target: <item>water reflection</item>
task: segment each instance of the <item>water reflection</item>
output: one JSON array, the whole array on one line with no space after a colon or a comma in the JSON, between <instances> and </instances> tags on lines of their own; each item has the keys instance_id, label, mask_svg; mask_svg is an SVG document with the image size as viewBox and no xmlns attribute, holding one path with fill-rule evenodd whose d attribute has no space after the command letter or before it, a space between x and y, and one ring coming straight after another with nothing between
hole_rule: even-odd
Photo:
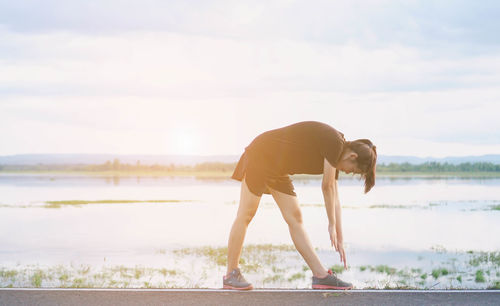
<instances>
[{"instance_id":1,"label":"water reflection","mask_svg":"<svg viewBox=\"0 0 500 306\"><path fill-rule=\"evenodd\" d=\"M0 208L0 264L7 265L82 263L98 266L107 258L106 263L131 265L142 264L161 266L167 263L169 251L185 247L216 246L224 247L238 206L240 183L231 179L217 178L132 176L128 177L44 176L9 175L0 177L0 204L9 204ZM500 238L494 234L500 232L500 211L487 209L500 201L500 179L440 178L378 178L376 187L366 196L362 191L362 182L354 178L342 178L339 183L341 204L345 207L343 211L344 233L349 262L354 266L390 264L395 267L404 266L420 267L446 265L450 257L437 255L431 249L438 244L444 250L458 251L461 255L452 255L467 264L467 257L462 253L468 250L481 251L500 250ZM306 229L314 246L320 248L319 256L329 264L338 263L336 254L330 250L327 223L319 179L294 179ZM260 206L247 234L246 244L291 244L288 228L271 196L263 195ZM43 208L46 201L75 200L190 200L189 202L159 203L97 204L75 206L63 205L59 208ZM187 262L185 268L187 275L195 275ZM208 286L218 286L218 278L208 281ZM346 274L359 282L363 278L355 274ZM159 249L167 250L163 257L154 252ZM218 275L219 271L209 271L209 275ZM293 263L300 268L303 262Z\"/></svg>"}]
</instances>

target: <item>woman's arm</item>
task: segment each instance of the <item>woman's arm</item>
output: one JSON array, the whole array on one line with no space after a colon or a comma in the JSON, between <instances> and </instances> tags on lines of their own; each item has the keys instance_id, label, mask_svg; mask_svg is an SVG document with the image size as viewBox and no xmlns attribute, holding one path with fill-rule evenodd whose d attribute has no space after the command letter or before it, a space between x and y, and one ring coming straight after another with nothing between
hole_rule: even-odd
<instances>
[{"instance_id":1,"label":"woman's arm","mask_svg":"<svg viewBox=\"0 0 500 306\"><path fill-rule=\"evenodd\" d=\"M329 224L328 228L332 245L333 245L340 255L341 262L344 262L344 266L347 270L344 247L343 246L343 236L342 227L341 208L338 193L338 185L335 176L336 168L330 165L326 158L324 161L324 171L322 184L322 188Z\"/></svg>"},{"instance_id":2,"label":"woman's arm","mask_svg":"<svg viewBox=\"0 0 500 306\"><path fill-rule=\"evenodd\" d=\"M324 170L322 182L322 188L325 204L325 206L329 222L329 225L333 225L335 229L336 222L335 205L334 191L335 179L335 173L336 169L328 162L326 158L324 160Z\"/></svg>"}]
</instances>

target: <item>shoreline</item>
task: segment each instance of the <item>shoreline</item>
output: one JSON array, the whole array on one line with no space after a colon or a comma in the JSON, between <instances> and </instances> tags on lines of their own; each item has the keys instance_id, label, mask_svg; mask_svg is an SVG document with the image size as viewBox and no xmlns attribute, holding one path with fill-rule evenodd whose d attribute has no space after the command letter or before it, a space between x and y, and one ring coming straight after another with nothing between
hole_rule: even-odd
<instances>
[{"instance_id":1,"label":"shoreline","mask_svg":"<svg viewBox=\"0 0 500 306\"><path fill-rule=\"evenodd\" d=\"M232 172L214 171L135 171L131 172L125 171L39 171L0 171L0 177L13 176L72 176L76 177L80 176L89 177L191 177L204 178L231 179ZM481 178L500 178L500 172L377 172L377 178L392 178L396 179L405 178L464 178L462 179L472 178L476 179ZM320 180L322 175L296 174L290 176L294 180ZM346 178L357 179L360 177L346 174L340 173L340 178Z\"/></svg>"}]
</instances>

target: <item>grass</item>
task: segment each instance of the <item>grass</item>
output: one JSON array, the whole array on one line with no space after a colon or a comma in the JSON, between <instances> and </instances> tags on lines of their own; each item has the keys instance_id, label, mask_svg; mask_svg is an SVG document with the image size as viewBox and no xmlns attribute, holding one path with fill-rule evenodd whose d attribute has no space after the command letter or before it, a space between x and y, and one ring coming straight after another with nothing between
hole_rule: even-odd
<instances>
[{"instance_id":1,"label":"grass","mask_svg":"<svg viewBox=\"0 0 500 306\"><path fill-rule=\"evenodd\" d=\"M484 271L482 270L477 270L475 276L475 282L479 283L483 283L485 282Z\"/></svg>"},{"instance_id":2,"label":"grass","mask_svg":"<svg viewBox=\"0 0 500 306\"><path fill-rule=\"evenodd\" d=\"M82 200L65 200L61 201L46 201L47 206L59 207L62 205L75 205L98 204L118 204L139 203L170 203L189 202L184 200L151 200L96 200L92 201Z\"/></svg>"},{"instance_id":3,"label":"grass","mask_svg":"<svg viewBox=\"0 0 500 306\"><path fill-rule=\"evenodd\" d=\"M390 267L386 265L378 265L374 267L374 271L378 273L384 273L390 275L392 275L396 273L397 271L397 269Z\"/></svg>"},{"instance_id":4,"label":"grass","mask_svg":"<svg viewBox=\"0 0 500 306\"><path fill-rule=\"evenodd\" d=\"M239 262L243 272L253 272L257 271L263 267L262 265L270 266L278 262L278 255L283 252L296 252L295 246L289 245L257 244L253 244L243 247L242 256ZM227 266L227 247L219 247L203 246L205 247L191 248L186 248L172 251L177 255L189 255L202 256L207 258L209 262L218 266Z\"/></svg>"},{"instance_id":5,"label":"grass","mask_svg":"<svg viewBox=\"0 0 500 306\"><path fill-rule=\"evenodd\" d=\"M164 268L163 268L158 271L164 276L170 275L174 276L177 275L178 271Z\"/></svg>"},{"instance_id":6,"label":"grass","mask_svg":"<svg viewBox=\"0 0 500 306\"><path fill-rule=\"evenodd\" d=\"M444 276L449 274L449 271L445 268L440 268L436 269L433 269L431 275L436 279L437 279L441 276Z\"/></svg>"},{"instance_id":7,"label":"grass","mask_svg":"<svg viewBox=\"0 0 500 306\"><path fill-rule=\"evenodd\" d=\"M342 274L344 271L344 267L343 265L339 265L337 264L330 267L330 269L334 272L338 274Z\"/></svg>"},{"instance_id":8,"label":"grass","mask_svg":"<svg viewBox=\"0 0 500 306\"><path fill-rule=\"evenodd\" d=\"M386 205L383 204L379 205L372 205L367 208L382 208L399 209L407 209L415 207L416 206L402 205Z\"/></svg>"},{"instance_id":9,"label":"grass","mask_svg":"<svg viewBox=\"0 0 500 306\"><path fill-rule=\"evenodd\" d=\"M34 272L34 273L31 277L31 284L35 287L41 287L43 278L45 277L45 275L42 270L38 270Z\"/></svg>"},{"instance_id":10,"label":"grass","mask_svg":"<svg viewBox=\"0 0 500 306\"><path fill-rule=\"evenodd\" d=\"M493 205L489 207L489 210L496 210L500 211L500 205Z\"/></svg>"},{"instance_id":11,"label":"grass","mask_svg":"<svg viewBox=\"0 0 500 306\"><path fill-rule=\"evenodd\" d=\"M492 284L494 285L489 286L488 289L495 290L499 290L500 288L500 281L496 281Z\"/></svg>"},{"instance_id":12,"label":"grass","mask_svg":"<svg viewBox=\"0 0 500 306\"><path fill-rule=\"evenodd\" d=\"M207 247L187 248L163 252L161 257L166 255L177 263L180 259L183 263L195 262L200 265L201 270L197 269L196 276L189 272L185 274L182 268L171 267L153 268L141 266L129 267L121 265L104 267L100 269L94 266L86 265L57 266L46 268L35 266L27 266L27 268L0 268L0 286L32 287L54 286L58 287L89 288L191 288L203 286L205 281L222 272L226 265L227 247ZM490 266L497 261L498 252L473 252L460 262L467 265L466 271L458 272L455 263L446 262L431 271L419 268L406 267L399 269L386 265L365 265L354 267L352 277L357 278L361 273L369 277L372 281L365 281L365 285L380 289L415 289L434 288L438 283L441 288L450 289L458 285L464 287L498 289L500 269ZM297 264L297 259L301 260L293 245L254 244L245 247L240 263L241 271L255 273L251 278L259 277L253 282L271 283L272 285L301 286L310 282L306 275L311 273L302 260ZM339 274L344 272L342 265L333 265L328 267ZM473 259L481 265L479 269L467 264L469 259ZM184 265L189 271L189 266Z\"/></svg>"},{"instance_id":13,"label":"grass","mask_svg":"<svg viewBox=\"0 0 500 306\"><path fill-rule=\"evenodd\" d=\"M152 268L141 266L129 267L121 265L108 267L104 267L100 270L88 265L72 266L68 267L60 266L45 268L33 267L13 269L0 268L0 286L5 287L13 286L30 287L56 286L66 288L193 288L202 286L208 276L221 269L217 266L208 266L202 263L203 267L196 278L197 281L193 283L183 271L178 269L158 268ZM429 272L423 271L419 268L410 268L398 269L385 265L364 265L356 267L358 273L367 271L379 274L376 278L382 277L373 288L380 289L425 289L430 275L436 279L448 275L449 277L440 279L437 283L447 289L455 288L456 281L466 286L472 282L489 289L500 289L500 280L487 281L488 275L491 277L498 276L499 271L481 269L465 273L461 272L451 272L448 268L440 267ZM263 265L256 267L254 271L261 277L262 284L271 283L277 285L287 284L292 287L294 284L302 286L308 282L307 277L308 269L307 265L298 265L286 266L284 257L277 256L272 266ZM260 256L267 251L273 252L274 248L264 245L253 245L253 256ZM340 274L343 270L343 265L334 265L329 268ZM292 248L286 245L276 246L276 249L288 252ZM187 253L198 250L197 248L177 253L179 259ZM244 261L247 265L256 263L249 263L250 259L246 258ZM224 251L224 248L211 248L216 251L220 250ZM198 261L203 258L196 257L192 259ZM436 284L429 287L433 288Z\"/></svg>"},{"instance_id":14,"label":"grass","mask_svg":"<svg viewBox=\"0 0 500 306\"><path fill-rule=\"evenodd\" d=\"M496 251L498 252L483 252L473 253L473 257L470 259L469 264L475 267L479 266L481 264L486 264L490 263L497 266L498 267L500 267L500 252Z\"/></svg>"},{"instance_id":15,"label":"grass","mask_svg":"<svg viewBox=\"0 0 500 306\"><path fill-rule=\"evenodd\" d=\"M282 275L276 274L275 275L269 276L263 279L263 283L267 283L271 282L272 283L284 280L284 277Z\"/></svg>"},{"instance_id":16,"label":"grass","mask_svg":"<svg viewBox=\"0 0 500 306\"><path fill-rule=\"evenodd\" d=\"M18 273L18 271L14 270L7 270L3 268L1 269L0 270L0 277L5 278L11 278L15 277Z\"/></svg>"},{"instance_id":17,"label":"grass","mask_svg":"<svg viewBox=\"0 0 500 306\"><path fill-rule=\"evenodd\" d=\"M54 286L64 288L126 288L131 286L136 288L145 286L153 288L163 288L172 287L169 282L183 276L181 271L176 270L148 268L140 266L133 267L119 266L104 267L99 271L87 265L73 266L69 266L57 265L57 266L41 268L37 266L29 266L15 270L0 268L0 287L12 287L15 285L21 287L35 287ZM168 277L168 281L164 280ZM180 285L177 287L184 287Z\"/></svg>"},{"instance_id":18,"label":"grass","mask_svg":"<svg viewBox=\"0 0 500 306\"><path fill-rule=\"evenodd\" d=\"M289 283L290 282L294 281L298 279L305 279L305 274L300 272L298 273L296 273L292 275L292 276L288 278Z\"/></svg>"}]
</instances>

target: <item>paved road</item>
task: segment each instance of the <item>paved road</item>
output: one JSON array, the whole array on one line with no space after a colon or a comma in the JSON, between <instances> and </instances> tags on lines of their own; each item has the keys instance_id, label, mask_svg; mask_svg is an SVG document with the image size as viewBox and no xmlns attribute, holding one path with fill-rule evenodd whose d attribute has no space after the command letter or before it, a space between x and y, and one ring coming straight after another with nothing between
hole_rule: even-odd
<instances>
[{"instance_id":1,"label":"paved road","mask_svg":"<svg viewBox=\"0 0 500 306\"><path fill-rule=\"evenodd\" d=\"M224 290L198 289L94 289L0 289L0 305L117 305L277 305L281 306L302 305L439 305L500 305L500 290L469 290L463 291L447 290L420 291L408 290L362 290L340 291L300 290L255 290L247 292L237 292Z\"/></svg>"}]
</instances>

